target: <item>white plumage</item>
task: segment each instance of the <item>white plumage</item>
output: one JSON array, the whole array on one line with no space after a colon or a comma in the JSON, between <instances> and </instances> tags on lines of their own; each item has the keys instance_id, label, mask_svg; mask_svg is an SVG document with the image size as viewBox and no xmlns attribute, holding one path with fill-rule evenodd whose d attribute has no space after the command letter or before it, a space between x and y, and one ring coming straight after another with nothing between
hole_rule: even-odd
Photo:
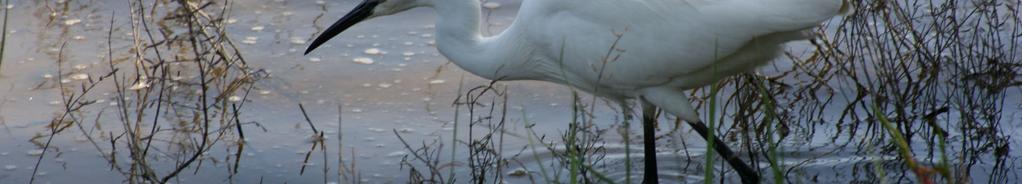
<instances>
[{"instance_id":1,"label":"white plumage","mask_svg":"<svg viewBox=\"0 0 1022 184\"><path fill-rule=\"evenodd\" d=\"M654 93L659 95L647 95L649 101L675 115L694 121L699 118L692 112L684 112L688 107L672 107L679 104L658 102L679 101L659 98L684 98L680 90L697 88L735 74L748 71L771 60L779 53L782 44L789 41L808 38L805 31L838 14L842 7L842 2L837 0L567 0L530 0L524 1L516 19L503 33L490 37L483 37L479 30L480 7L476 0L430 0L439 15L436 37L439 50L453 62L471 73L492 80L541 80L567 85L618 101Z\"/></svg>"},{"instance_id":2,"label":"white plumage","mask_svg":"<svg viewBox=\"0 0 1022 184\"><path fill-rule=\"evenodd\" d=\"M353 11L332 26L313 42L307 53L345 29L364 19L392 14L416 7L432 7L438 15L436 25L436 41L439 51L460 67L476 75L493 80L542 80L570 86L625 104L627 100L639 98L689 122L699 122L699 117L682 91L700 87L735 74L749 71L772 60L779 54L783 44L790 41L811 38L807 30L849 9L842 0L524 0L516 19L506 30L494 36L487 37L481 34L480 22L481 8L478 0L366 0Z\"/></svg>"}]
</instances>

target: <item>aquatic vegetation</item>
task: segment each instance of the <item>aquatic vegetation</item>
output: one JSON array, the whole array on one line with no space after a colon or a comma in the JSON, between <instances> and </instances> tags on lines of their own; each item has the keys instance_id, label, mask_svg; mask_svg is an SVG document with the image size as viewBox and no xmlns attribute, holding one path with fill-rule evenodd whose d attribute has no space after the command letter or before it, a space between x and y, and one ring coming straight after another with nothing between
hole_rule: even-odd
<instances>
[{"instance_id":1,"label":"aquatic vegetation","mask_svg":"<svg viewBox=\"0 0 1022 184\"><path fill-rule=\"evenodd\" d=\"M342 14L351 1L157 1L133 0L128 3L96 4L74 1L23 2L3 11L11 24L0 45L0 136L15 135L0 144L0 174L0 181L39 183L72 180L75 173L94 175L104 182L155 183L187 183L199 180L228 183L378 183L382 182L441 183L636 183L642 173L641 135L618 106L608 107L602 99L568 89L533 83L483 81L455 68L435 52L433 29L424 18L388 19L399 29L384 34L374 26L330 47L339 51L301 57L299 51L331 15ZM1017 1L893 1L853 0L855 11L847 17L828 21L812 41L792 43L777 63L688 93L713 124L714 135L733 148L768 180L778 183L909 183L1011 183L1019 181L1018 130L1022 99L1022 20ZM650 118L658 119L657 146L660 171L665 182L737 182L735 173L678 119L660 113ZM501 12L519 5L510 1L483 2L491 31L499 31L512 16Z\"/></svg>"}]
</instances>

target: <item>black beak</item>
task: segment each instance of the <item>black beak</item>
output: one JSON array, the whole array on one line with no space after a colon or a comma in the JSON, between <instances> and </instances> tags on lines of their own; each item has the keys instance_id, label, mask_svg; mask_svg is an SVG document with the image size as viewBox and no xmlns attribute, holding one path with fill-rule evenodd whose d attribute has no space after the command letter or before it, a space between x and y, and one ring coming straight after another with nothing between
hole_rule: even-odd
<instances>
[{"instance_id":1,"label":"black beak","mask_svg":"<svg viewBox=\"0 0 1022 184\"><path fill-rule=\"evenodd\" d=\"M380 0L364 0L361 4L357 5L354 9L338 21L336 22L327 29L312 42L305 52L306 55L327 41L359 22L363 21L371 15L374 8L382 1Z\"/></svg>"}]
</instances>

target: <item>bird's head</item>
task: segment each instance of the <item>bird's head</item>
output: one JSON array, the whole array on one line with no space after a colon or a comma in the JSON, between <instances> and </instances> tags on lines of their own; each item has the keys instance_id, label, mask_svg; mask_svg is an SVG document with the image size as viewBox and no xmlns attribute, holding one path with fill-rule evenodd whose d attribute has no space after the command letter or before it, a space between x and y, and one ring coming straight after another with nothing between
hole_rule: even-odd
<instances>
[{"instance_id":1,"label":"bird's head","mask_svg":"<svg viewBox=\"0 0 1022 184\"><path fill-rule=\"evenodd\" d=\"M333 24L316 38L309 46L305 53L306 55L327 41L359 22L376 17L390 15L405 11L416 7L425 6L424 0L362 0L362 2L342 18Z\"/></svg>"}]
</instances>

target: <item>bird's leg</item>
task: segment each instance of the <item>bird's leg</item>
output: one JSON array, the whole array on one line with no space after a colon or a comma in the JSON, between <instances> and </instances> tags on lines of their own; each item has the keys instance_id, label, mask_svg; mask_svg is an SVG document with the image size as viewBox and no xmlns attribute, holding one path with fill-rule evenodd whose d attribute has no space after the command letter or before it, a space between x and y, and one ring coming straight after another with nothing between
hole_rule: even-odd
<instances>
[{"instance_id":1,"label":"bird's leg","mask_svg":"<svg viewBox=\"0 0 1022 184\"><path fill-rule=\"evenodd\" d=\"M738 172L741 178L743 183L748 184L755 183L759 183L759 176L756 170L753 169L749 166L736 155L726 144L716 137L712 137L712 141L714 141L714 148L718 154L726 160L729 164L733 168ZM710 141L711 137L708 137L708 129L706 125L702 122L689 122L687 121L689 125L693 127L702 137L708 141Z\"/></svg>"},{"instance_id":2,"label":"bird's leg","mask_svg":"<svg viewBox=\"0 0 1022 184\"><path fill-rule=\"evenodd\" d=\"M656 148L655 141L656 138L654 128L655 130L656 116L656 107L649 103L641 100L643 116L642 122L643 128L644 156L644 174L643 184L658 184L657 160L655 148Z\"/></svg>"},{"instance_id":3,"label":"bird's leg","mask_svg":"<svg viewBox=\"0 0 1022 184\"><path fill-rule=\"evenodd\" d=\"M708 142L713 141L715 151L728 162L731 167L736 170L745 184L758 183L760 178L758 172L743 161L724 143L716 137L710 137L708 134L710 130L707 127L699 118L686 95L680 91L668 88L651 88L643 90L642 100L643 100L663 109L668 112L684 120L698 133Z\"/></svg>"}]
</instances>

